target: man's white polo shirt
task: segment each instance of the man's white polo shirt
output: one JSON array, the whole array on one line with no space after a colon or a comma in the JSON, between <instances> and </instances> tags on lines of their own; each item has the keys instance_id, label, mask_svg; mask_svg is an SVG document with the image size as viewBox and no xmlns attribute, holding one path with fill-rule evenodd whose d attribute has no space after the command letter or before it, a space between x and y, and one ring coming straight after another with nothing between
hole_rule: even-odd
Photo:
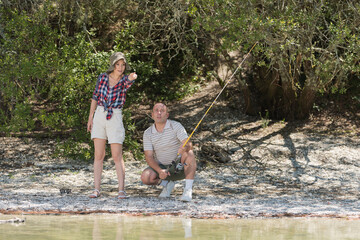
<instances>
[{"instance_id":1,"label":"man's white polo shirt","mask_svg":"<svg viewBox=\"0 0 360 240\"><path fill-rule=\"evenodd\" d=\"M171 163L177 156L178 150L181 145L182 141L188 138L185 128L178 122L173 120L168 119L165 125L163 132L161 133L156 130L155 124L146 129L143 135L143 143L144 151L151 150L149 151L154 151L154 158L163 165L167 165Z\"/></svg>"}]
</instances>

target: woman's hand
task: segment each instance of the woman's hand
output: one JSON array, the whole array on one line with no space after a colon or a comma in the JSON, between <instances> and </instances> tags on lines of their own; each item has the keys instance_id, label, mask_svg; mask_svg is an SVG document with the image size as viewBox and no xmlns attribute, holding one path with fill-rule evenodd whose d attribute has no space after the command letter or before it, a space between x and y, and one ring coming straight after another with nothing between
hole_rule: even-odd
<instances>
[{"instance_id":1,"label":"woman's hand","mask_svg":"<svg viewBox=\"0 0 360 240\"><path fill-rule=\"evenodd\" d=\"M137 78L137 74L134 72L130 74L129 77L128 77L130 81L136 80Z\"/></svg>"},{"instance_id":2,"label":"woman's hand","mask_svg":"<svg viewBox=\"0 0 360 240\"><path fill-rule=\"evenodd\" d=\"M87 125L87 131L90 132L91 132L93 124L93 119L89 119Z\"/></svg>"}]
</instances>

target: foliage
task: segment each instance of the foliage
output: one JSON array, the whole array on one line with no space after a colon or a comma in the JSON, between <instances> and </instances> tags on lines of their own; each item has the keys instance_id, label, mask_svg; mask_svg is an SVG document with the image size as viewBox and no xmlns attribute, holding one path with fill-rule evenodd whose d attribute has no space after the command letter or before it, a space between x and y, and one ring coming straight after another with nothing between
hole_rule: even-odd
<instances>
[{"instance_id":1,"label":"foliage","mask_svg":"<svg viewBox=\"0 0 360 240\"><path fill-rule=\"evenodd\" d=\"M0 122L0 131L4 134L18 134L39 131L60 139L58 153L75 158L91 159L94 153L89 134L85 134L91 95L98 75L107 69L110 54L115 51L121 51L125 53L133 70L138 73L139 78L128 94L124 112L124 121L127 131L124 147L141 159L140 141L132 116L132 104L178 100L196 91L196 86L206 79L216 78L222 87L224 81L216 71L223 64L234 70L240 62L236 58L245 54L254 43L259 42L249 59L236 77L244 97L246 112L270 118L291 119L305 118L315 103L317 94L351 94L353 100L359 102L359 77L360 71L359 56L360 44L358 19L360 5L351 1L330 1L210 0L190 0L186 1L158 0L151 1L129 0L125 1L85 0L43 0L27 1L0 1Z\"/></svg>"},{"instance_id":2,"label":"foliage","mask_svg":"<svg viewBox=\"0 0 360 240\"><path fill-rule=\"evenodd\" d=\"M229 58L230 52L237 49L246 52L254 42L259 43L253 53L252 64L252 72L249 72L249 78L240 80L240 88L244 93L247 113L258 114L258 109L264 113L268 110L271 117L291 119L301 119L307 117L318 92L328 93L345 92L350 74L359 78L359 40L359 25L355 23L359 12L359 4L348 1L279 1L262 0L242 1L223 0L219 1L196 1L191 1L190 13L195 17L195 29L204 29L211 37L211 48L216 46L219 55L223 55L225 59ZM235 69L237 63L233 61L224 61L231 69Z\"/></svg>"},{"instance_id":3,"label":"foliage","mask_svg":"<svg viewBox=\"0 0 360 240\"><path fill-rule=\"evenodd\" d=\"M41 130L50 137L59 136L58 154L90 160L93 149L89 140L89 134L84 134L86 127L91 95L98 75L107 69L109 56L114 51L121 51L126 54L132 67L140 76L134 87L129 91L124 113L124 123L127 128L125 146L139 158L141 150L138 140L132 137L135 131L130 112L127 108L130 104L148 101L167 101L181 98L193 91L191 85L194 81L184 81L194 68L183 52L172 48L177 44L175 34L171 39L166 36L160 41L159 36L143 34L151 27L145 23L145 19L151 19L151 10L167 16L167 10L161 9L162 5L145 6L135 18L128 14L129 8L124 2L112 1L108 2L100 0L92 1L64 1L41 0L24 4L5 2L1 5L1 74L2 80L0 94L2 100L0 104L0 131L7 134L15 134ZM135 8L140 5L135 1L128 1ZM179 64L183 64L185 58L188 64L178 68ZM166 44L170 44L165 51ZM163 40L163 46L159 44Z\"/></svg>"}]
</instances>

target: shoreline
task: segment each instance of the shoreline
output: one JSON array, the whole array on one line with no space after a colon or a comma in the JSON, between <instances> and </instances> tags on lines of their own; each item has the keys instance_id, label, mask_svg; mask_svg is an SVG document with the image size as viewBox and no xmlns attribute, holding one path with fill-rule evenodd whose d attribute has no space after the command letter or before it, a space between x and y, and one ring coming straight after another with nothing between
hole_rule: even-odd
<instances>
[{"instance_id":1,"label":"shoreline","mask_svg":"<svg viewBox=\"0 0 360 240\"><path fill-rule=\"evenodd\" d=\"M282 218L335 218L351 220L360 220L359 201L348 202L348 200L327 202L310 199L300 199L296 201L291 201L283 199L269 200L257 199L252 202L249 200L240 200L225 204L219 204L219 201L210 200L194 201L190 203L184 203L171 199L160 201L155 197L135 197L119 201L113 197L109 198L97 199L101 204L96 201L90 201L85 197L74 197L68 196L61 202L53 197L43 198L37 202L16 205L13 203L11 208L5 208L1 205L0 214L9 215L80 215L103 214L117 214L131 216L171 216L202 219L225 219ZM76 202L73 206L69 202Z\"/></svg>"},{"instance_id":2,"label":"shoreline","mask_svg":"<svg viewBox=\"0 0 360 240\"><path fill-rule=\"evenodd\" d=\"M199 219L262 219L266 219L289 218L323 218L332 219L355 220L360 220L360 214L353 215L331 214L303 214L305 213L297 214L282 213L274 214L267 214L265 213L250 217L246 215L225 215L221 214L215 215L193 216L186 216L178 213L164 212L149 213L137 212L120 212L102 211L82 212L76 211L78 212L57 211L53 210L38 212L27 212L18 210L14 211L4 211L0 211L0 215L20 215L24 216L29 215L83 215L96 215L100 214L109 215L121 215L135 217L165 216L180 217Z\"/></svg>"}]
</instances>

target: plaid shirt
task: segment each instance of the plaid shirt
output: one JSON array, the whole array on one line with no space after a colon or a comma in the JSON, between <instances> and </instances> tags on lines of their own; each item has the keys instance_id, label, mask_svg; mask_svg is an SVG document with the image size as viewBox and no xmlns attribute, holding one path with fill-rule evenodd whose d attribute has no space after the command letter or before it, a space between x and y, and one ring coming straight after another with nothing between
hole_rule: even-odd
<instances>
[{"instance_id":1,"label":"plaid shirt","mask_svg":"<svg viewBox=\"0 0 360 240\"><path fill-rule=\"evenodd\" d=\"M106 72L99 75L95 89L93 93L92 99L96 100L98 105L103 106L106 112L108 111L106 118L107 120L111 119L113 112L113 108L117 109L121 109L125 103L127 90L131 87L135 80L131 81L128 79L128 75L124 75L122 79L114 86L110 88L109 81L109 76Z\"/></svg>"}]
</instances>

